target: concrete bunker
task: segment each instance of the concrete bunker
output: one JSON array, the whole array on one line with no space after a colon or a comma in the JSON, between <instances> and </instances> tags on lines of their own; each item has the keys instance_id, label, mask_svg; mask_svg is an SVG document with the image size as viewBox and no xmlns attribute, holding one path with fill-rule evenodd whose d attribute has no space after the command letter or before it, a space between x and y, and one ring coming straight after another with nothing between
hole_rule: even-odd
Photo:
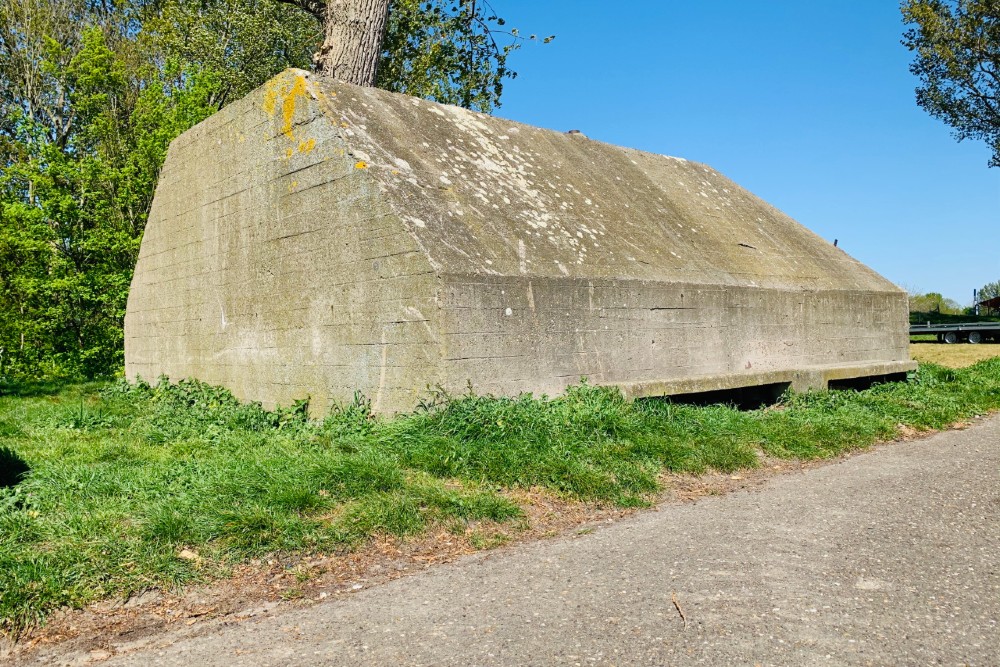
<instances>
[{"instance_id":1,"label":"concrete bunker","mask_svg":"<svg viewBox=\"0 0 1000 667\"><path fill-rule=\"evenodd\" d=\"M126 311L126 371L128 378L191 377L228 387L243 399L285 404L309 395L318 413L361 390L379 412L410 410L431 386L507 395L527 392L555 394L586 376L591 383L618 386L630 398L774 385L821 389L831 382L902 374L916 366L908 360L907 301L903 291L706 165L619 147L374 89L359 88L292 69L177 138L169 149L139 255Z\"/></svg>"}]
</instances>

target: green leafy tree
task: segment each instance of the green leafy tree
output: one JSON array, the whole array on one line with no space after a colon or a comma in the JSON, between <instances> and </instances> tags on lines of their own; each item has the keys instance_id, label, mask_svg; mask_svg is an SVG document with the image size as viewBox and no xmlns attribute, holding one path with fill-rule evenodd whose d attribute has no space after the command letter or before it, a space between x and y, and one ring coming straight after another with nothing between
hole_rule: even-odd
<instances>
[{"instance_id":1,"label":"green leafy tree","mask_svg":"<svg viewBox=\"0 0 1000 667\"><path fill-rule=\"evenodd\" d=\"M63 44L45 38L37 59L21 73L50 83L47 92L36 100L17 98L0 106L5 141L0 183L0 346L4 350L0 375L20 377L58 376L89 377L105 374L121 364L123 315L129 283L158 172L171 138L216 110L210 99L219 82L205 73L183 70L172 63L135 72L126 56L113 50L107 30L91 25Z\"/></svg>"},{"instance_id":2,"label":"green leafy tree","mask_svg":"<svg viewBox=\"0 0 1000 667\"><path fill-rule=\"evenodd\" d=\"M507 65L508 56L526 41L552 42L554 35L539 40L536 35L522 36L517 28L507 28L505 20L497 15L487 3L464 0L458 3L441 0L393 0L380 60L376 85L384 89L486 112L499 107L505 80L515 78L518 74Z\"/></svg>"},{"instance_id":3,"label":"green leafy tree","mask_svg":"<svg viewBox=\"0 0 1000 667\"><path fill-rule=\"evenodd\" d=\"M909 312L929 313L958 314L962 312L962 308L958 303L951 299L945 298L941 293L928 293L924 294L910 294L909 299Z\"/></svg>"},{"instance_id":4,"label":"green leafy tree","mask_svg":"<svg viewBox=\"0 0 1000 667\"><path fill-rule=\"evenodd\" d=\"M904 0L901 7L904 20L908 27L902 43L916 55L909 69L921 80L916 92L917 103L931 115L954 127L954 134L958 140L972 139L985 141L992 151L989 167L1000 167L1000 3L995 0Z\"/></svg>"},{"instance_id":5,"label":"green leafy tree","mask_svg":"<svg viewBox=\"0 0 1000 667\"><path fill-rule=\"evenodd\" d=\"M0 378L91 377L112 373L121 366L124 312L132 273L160 169L171 140L230 101L237 99L287 67L308 67L324 41L327 6L315 0L290 3L285 0L0 0ZM502 33L503 22L480 1L392 0L386 30L375 56L381 65L377 83L384 88L486 111L498 106L504 80L515 75L506 65L507 55L521 43L516 30ZM331 0L338 7L356 0Z\"/></svg>"},{"instance_id":6,"label":"green leafy tree","mask_svg":"<svg viewBox=\"0 0 1000 667\"><path fill-rule=\"evenodd\" d=\"M986 283L978 292L978 297L979 301L984 301L998 297L1000 297L1000 281Z\"/></svg>"},{"instance_id":7,"label":"green leafy tree","mask_svg":"<svg viewBox=\"0 0 1000 667\"><path fill-rule=\"evenodd\" d=\"M287 67L311 68L312 54L322 37L320 26L313 17L287 5L271 0L164 0L154 8L145 12L139 44L144 51L161 61L174 60L201 71L212 72L217 79L217 88L212 92L211 103L220 107L233 100L239 99Z\"/></svg>"},{"instance_id":8,"label":"green leafy tree","mask_svg":"<svg viewBox=\"0 0 1000 667\"><path fill-rule=\"evenodd\" d=\"M315 67L322 72L353 83L378 86L385 89L487 112L499 106L505 80L517 77L507 63L508 56L527 40L538 41L536 35L522 36L516 28L507 29L505 21L483 0L298 0L275 0L301 9L323 27L324 40L313 57ZM549 36L540 41L549 42L555 37ZM371 40L373 30L377 39Z\"/></svg>"}]
</instances>

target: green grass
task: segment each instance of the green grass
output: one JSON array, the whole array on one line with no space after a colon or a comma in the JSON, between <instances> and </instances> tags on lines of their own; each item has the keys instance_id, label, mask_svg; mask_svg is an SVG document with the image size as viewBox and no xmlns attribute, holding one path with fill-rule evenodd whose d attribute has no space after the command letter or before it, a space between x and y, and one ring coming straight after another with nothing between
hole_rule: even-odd
<instances>
[{"instance_id":1,"label":"green grass","mask_svg":"<svg viewBox=\"0 0 1000 667\"><path fill-rule=\"evenodd\" d=\"M0 628L11 634L41 620L54 608L224 576L231 565L268 554L347 551L376 535L418 536L432 524L467 527L473 543L486 548L507 539L489 526L521 518L522 510L498 491L519 487L542 487L572 498L639 507L654 500L661 472L735 471L756 466L762 454L791 458L829 457L894 437L900 423L919 429L941 428L963 418L1000 409L1000 358L955 371L925 364L909 383L882 385L863 392L825 392L786 396L778 409L743 412L724 406L695 407L654 400L626 402L617 391L580 384L558 398L453 396L431 408L390 419L373 419L363 399L338 409L322 421L307 419L304 405L271 412L235 401L226 391L189 381L172 386L84 385L18 391L7 386L0 395Z\"/></svg>"}]
</instances>

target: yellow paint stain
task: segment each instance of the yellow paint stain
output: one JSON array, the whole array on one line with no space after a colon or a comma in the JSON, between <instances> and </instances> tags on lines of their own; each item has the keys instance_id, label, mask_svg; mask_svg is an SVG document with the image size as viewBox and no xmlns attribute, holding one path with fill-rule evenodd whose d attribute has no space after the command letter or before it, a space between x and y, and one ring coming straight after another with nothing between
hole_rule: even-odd
<instances>
[{"instance_id":1,"label":"yellow paint stain","mask_svg":"<svg viewBox=\"0 0 1000 667\"><path fill-rule=\"evenodd\" d=\"M298 185L298 181L293 181L289 183L288 189L289 193L292 193L296 189Z\"/></svg>"},{"instance_id":2,"label":"yellow paint stain","mask_svg":"<svg viewBox=\"0 0 1000 667\"><path fill-rule=\"evenodd\" d=\"M313 137L309 139L300 142L298 146L298 151L301 153L308 153L315 149L316 141Z\"/></svg>"},{"instance_id":3,"label":"yellow paint stain","mask_svg":"<svg viewBox=\"0 0 1000 667\"><path fill-rule=\"evenodd\" d=\"M285 153L285 157L286 159L290 159L293 155L295 150L291 148L287 148Z\"/></svg>"},{"instance_id":4,"label":"yellow paint stain","mask_svg":"<svg viewBox=\"0 0 1000 667\"><path fill-rule=\"evenodd\" d=\"M276 107L276 102L279 92L278 83L273 80L267 83L264 93L263 106L263 111L272 116Z\"/></svg>"},{"instance_id":5,"label":"yellow paint stain","mask_svg":"<svg viewBox=\"0 0 1000 667\"><path fill-rule=\"evenodd\" d=\"M391 170L391 174L394 175L399 175L400 172L397 170Z\"/></svg>"},{"instance_id":6,"label":"yellow paint stain","mask_svg":"<svg viewBox=\"0 0 1000 667\"><path fill-rule=\"evenodd\" d=\"M282 105L282 117L283 121L282 132L287 137L294 140L292 129L295 111L296 99L297 97L306 95L306 81L305 77L301 75L296 75L294 83L289 91L285 96Z\"/></svg>"},{"instance_id":7,"label":"yellow paint stain","mask_svg":"<svg viewBox=\"0 0 1000 667\"><path fill-rule=\"evenodd\" d=\"M341 123L341 127L346 128L350 127L349 126L347 122L342 121Z\"/></svg>"},{"instance_id":8,"label":"yellow paint stain","mask_svg":"<svg viewBox=\"0 0 1000 667\"><path fill-rule=\"evenodd\" d=\"M362 161L358 161L355 165L356 170L357 169L366 169L368 168L368 164L366 162Z\"/></svg>"},{"instance_id":9,"label":"yellow paint stain","mask_svg":"<svg viewBox=\"0 0 1000 667\"><path fill-rule=\"evenodd\" d=\"M270 81L264 91L263 109L266 113L273 116L279 110L279 99L282 123L281 132L289 139L294 140L293 127L297 98L306 96L308 83L304 75L298 74L290 83L287 79Z\"/></svg>"}]
</instances>

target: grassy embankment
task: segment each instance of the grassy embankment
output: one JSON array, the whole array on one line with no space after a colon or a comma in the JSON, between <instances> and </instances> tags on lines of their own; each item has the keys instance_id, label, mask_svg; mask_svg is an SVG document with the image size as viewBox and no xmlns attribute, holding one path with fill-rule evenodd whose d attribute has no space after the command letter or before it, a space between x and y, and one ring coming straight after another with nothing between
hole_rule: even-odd
<instances>
[{"instance_id":1,"label":"grassy embankment","mask_svg":"<svg viewBox=\"0 0 1000 667\"><path fill-rule=\"evenodd\" d=\"M993 316L960 315L919 312L910 312L910 324L954 324L998 321L1000 318ZM917 348L911 346L911 353L914 359L948 366L952 353L937 351L925 347ZM980 360L997 356L1000 352L995 351L988 345L977 351L967 351L957 357L957 364L968 365ZM937 342L935 335L918 336L911 336L911 342L928 343L933 343Z\"/></svg>"},{"instance_id":2,"label":"grassy embankment","mask_svg":"<svg viewBox=\"0 0 1000 667\"><path fill-rule=\"evenodd\" d=\"M953 368L964 368L984 360L1000 356L1000 344L988 343L975 345L966 343L948 344L927 341L911 343L910 348L911 357L922 363L931 363Z\"/></svg>"},{"instance_id":3,"label":"grassy embankment","mask_svg":"<svg viewBox=\"0 0 1000 667\"><path fill-rule=\"evenodd\" d=\"M635 506L654 501L662 471L732 471L758 466L761 455L805 459L832 456L895 437L901 424L916 429L935 429L1000 408L1000 358L957 371L926 364L909 383L884 385L862 392L839 391L787 396L777 409L742 412L724 406L692 407L657 400L625 402L617 392L581 384L557 399L456 397L436 407L391 419L372 419L362 402L336 411L323 421L307 421L301 408L268 413L256 405L240 405L226 392L192 382L173 386L76 386L59 389L8 388L0 401L0 629L15 633L58 607L224 576L231 565L269 553L332 553L352 549L375 535L411 536L436 524L463 535L522 520L522 511L502 490L537 487L566 498Z\"/></svg>"}]
</instances>

